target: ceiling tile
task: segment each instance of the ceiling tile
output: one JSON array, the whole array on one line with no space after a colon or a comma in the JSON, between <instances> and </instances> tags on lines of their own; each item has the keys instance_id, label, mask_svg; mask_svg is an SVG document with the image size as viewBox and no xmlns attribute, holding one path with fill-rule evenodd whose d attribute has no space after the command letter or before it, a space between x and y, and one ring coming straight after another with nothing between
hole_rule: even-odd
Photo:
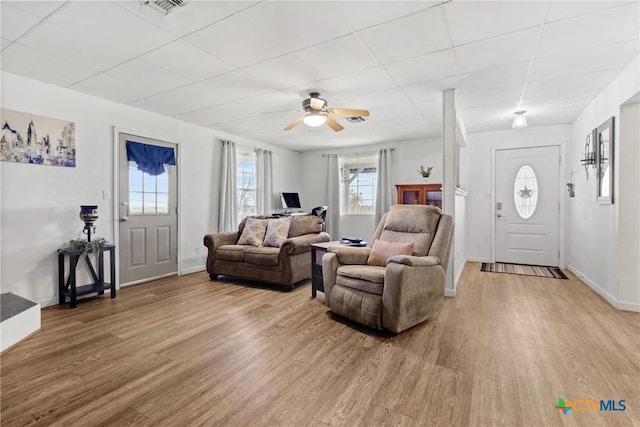
<instances>
[{"instance_id":1,"label":"ceiling tile","mask_svg":"<svg viewBox=\"0 0 640 427\"><path fill-rule=\"evenodd\" d=\"M601 90L615 78L620 73L620 69L607 70L589 73L567 76L546 80L541 80L529 83L526 88L525 95L528 98L554 97L558 95L584 91Z\"/></svg>"},{"instance_id":2,"label":"ceiling tile","mask_svg":"<svg viewBox=\"0 0 640 427\"><path fill-rule=\"evenodd\" d=\"M287 54L258 64L243 68L243 71L254 77L255 79L263 81L271 86L279 89L283 89L297 86L320 79L320 75L311 67L301 61L291 54Z\"/></svg>"},{"instance_id":3,"label":"ceiling tile","mask_svg":"<svg viewBox=\"0 0 640 427\"><path fill-rule=\"evenodd\" d=\"M525 81L530 61L525 61L518 63L460 75L459 77L460 81L460 86L463 92L475 90L481 90L514 85L517 84L523 84Z\"/></svg>"},{"instance_id":4,"label":"ceiling tile","mask_svg":"<svg viewBox=\"0 0 640 427\"><path fill-rule=\"evenodd\" d=\"M259 31L251 24L239 15L235 15L231 17L189 35L184 40L237 67L242 67L254 64L283 55L288 52L284 48Z\"/></svg>"},{"instance_id":5,"label":"ceiling tile","mask_svg":"<svg viewBox=\"0 0 640 427\"><path fill-rule=\"evenodd\" d=\"M535 47L538 32L538 28L524 30L460 46L454 48L460 73L464 74L511 64L529 60Z\"/></svg>"},{"instance_id":6,"label":"ceiling tile","mask_svg":"<svg viewBox=\"0 0 640 427\"><path fill-rule=\"evenodd\" d=\"M247 9L256 5L260 3L259 1L251 1L243 0L241 1L226 1L221 3L223 3L228 7L235 12L240 12L243 10Z\"/></svg>"},{"instance_id":7,"label":"ceiling tile","mask_svg":"<svg viewBox=\"0 0 640 427\"><path fill-rule=\"evenodd\" d=\"M519 101L523 88L523 84L520 85L508 86L497 88L474 91L464 92L461 98L461 102L465 108L470 108L487 105L502 103L506 101Z\"/></svg>"},{"instance_id":8,"label":"ceiling tile","mask_svg":"<svg viewBox=\"0 0 640 427\"><path fill-rule=\"evenodd\" d=\"M546 18L546 22L553 22L586 14L601 10L620 6L627 3L631 3L628 1L612 1L553 1L549 3L549 10Z\"/></svg>"},{"instance_id":9,"label":"ceiling tile","mask_svg":"<svg viewBox=\"0 0 640 427\"><path fill-rule=\"evenodd\" d=\"M185 77L189 79L193 82L223 74L233 70L233 66L219 59L214 57L210 54L181 40L177 40L141 56L140 59L159 67Z\"/></svg>"},{"instance_id":10,"label":"ceiling tile","mask_svg":"<svg viewBox=\"0 0 640 427\"><path fill-rule=\"evenodd\" d=\"M380 91L397 87L397 85L382 66L377 66L368 69L316 82L306 85L302 85L296 88L299 94L307 94L312 91L318 91L322 94L334 99L342 97L352 97L371 93L372 90Z\"/></svg>"},{"instance_id":11,"label":"ceiling tile","mask_svg":"<svg viewBox=\"0 0 640 427\"><path fill-rule=\"evenodd\" d=\"M78 63L71 61L60 61L59 57L41 52L22 45L15 41L2 52L2 70L65 87L75 82L86 78L97 73L97 71Z\"/></svg>"},{"instance_id":12,"label":"ceiling tile","mask_svg":"<svg viewBox=\"0 0 640 427\"><path fill-rule=\"evenodd\" d=\"M66 1L7 1L3 0L1 6L8 5L12 6L37 17L42 18L46 17L67 3ZM4 7L2 11L4 15Z\"/></svg>"},{"instance_id":13,"label":"ceiling tile","mask_svg":"<svg viewBox=\"0 0 640 427\"><path fill-rule=\"evenodd\" d=\"M168 92L137 101L133 104L141 108L147 108L165 115L173 116L246 98L273 91L273 88L266 86L240 71L234 71L227 74L203 81Z\"/></svg>"},{"instance_id":14,"label":"ceiling tile","mask_svg":"<svg viewBox=\"0 0 640 427\"><path fill-rule=\"evenodd\" d=\"M92 1L90 2L71 2L60 11L51 16L47 21L60 27L70 29L77 38L86 38L92 42L97 49L106 46L126 52L132 55L138 55L175 40L175 36L146 21L111 2Z\"/></svg>"},{"instance_id":15,"label":"ceiling tile","mask_svg":"<svg viewBox=\"0 0 640 427\"><path fill-rule=\"evenodd\" d=\"M352 28L332 2L265 2L242 12L242 16L277 42L292 52L329 40L343 36L352 32Z\"/></svg>"},{"instance_id":16,"label":"ceiling tile","mask_svg":"<svg viewBox=\"0 0 640 427\"><path fill-rule=\"evenodd\" d=\"M637 39L640 29L638 2L634 2L623 6L604 10L575 18L548 24L544 26L538 49L535 57L543 57L561 54L579 50L597 47L619 42Z\"/></svg>"},{"instance_id":17,"label":"ceiling tile","mask_svg":"<svg viewBox=\"0 0 640 427\"><path fill-rule=\"evenodd\" d=\"M442 3L442 1L374 1L370 2L356 1L341 1L335 3L342 13L356 30L360 30L411 14L415 12L436 6Z\"/></svg>"},{"instance_id":18,"label":"ceiling tile","mask_svg":"<svg viewBox=\"0 0 640 427\"><path fill-rule=\"evenodd\" d=\"M411 101L401 89L398 88L362 95L353 98L361 107L372 111L378 108L397 106L409 106L413 107L413 103Z\"/></svg>"},{"instance_id":19,"label":"ceiling tile","mask_svg":"<svg viewBox=\"0 0 640 427\"><path fill-rule=\"evenodd\" d=\"M133 56L126 51L105 45L100 37L90 32L78 33L73 26L65 27L44 22L25 36L21 38L20 43L57 58L60 62L77 60L96 70L105 70L129 59Z\"/></svg>"},{"instance_id":20,"label":"ceiling tile","mask_svg":"<svg viewBox=\"0 0 640 427\"><path fill-rule=\"evenodd\" d=\"M406 86L418 83L442 79L456 75L457 71L455 59L452 49L448 49L442 51L436 52L405 60L386 65L385 66L393 79L401 86Z\"/></svg>"},{"instance_id":21,"label":"ceiling tile","mask_svg":"<svg viewBox=\"0 0 640 427\"><path fill-rule=\"evenodd\" d=\"M360 32L358 34L381 63L385 64L451 47L449 36L446 25L442 17L442 8L438 7L430 9L402 18L388 22Z\"/></svg>"},{"instance_id":22,"label":"ceiling tile","mask_svg":"<svg viewBox=\"0 0 640 427\"><path fill-rule=\"evenodd\" d=\"M136 1L119 1L117 4L128 11L149 22L167 31L176 36L182 37L193 32L223 19L232 15L234 10L229 7L229 2L211 1L190 1L184 6L178 8L166 15L162 15L150 7L142 5Z\"/></svg>"},{"instance_id":23,"label":"ceiling tile","mask_svg":"<svg viewBox=\"0 0 640 427\"><path fill-rule=\"evenodd\" d=\"M18 39L41 21L41 19L20 9L11 6L12 3L0 2L1 14L1 24L0 26L2 38L14 41Z\"/></svg>"},{"instance_id":24,"label":"ceiling tile","mask_svg":"<svg viewBox=\"0 0 640 427\"><path fill-rule=\"evenodd\" d=\"M437 80L406 86L402 88L406 95L410 99L415 103L427 100L432 100L434 99L441 100L442 91L449 89L458 89L458 77L450 77L443 79Z\"/></svg>"},{"instance_id":25,"label":"ceiling tile","mask_svg":"<svg viewBox=\"0 0 640 427\"><path fill-rule=\"evenodd\" d=\"M539 58L534 60L530 77L530 81L542 80L577 74L581 74L613 68L622 68L631 62L640 52L640 46L637 40L624 42L605 46L543 58Z\"/></svg>"},{"instance_id":26,"label":"ceiling tile","mask_svg":"<svg viewBox=\"0 0 640 427\"><path fill-rule=\"evenodd\" d=\"M2 38L1 41L1 45L0 49L4 50L6 48L12 43L12 41L7 39Z\"/></svg>"},{"instance_id":27,"label":"ceiling tile","mask_svg":"<svg viewBox=\"0 0 640 427\"><path fill-rule=\"evenodd\" d=\"M148 87L141 86L131 81L127 81L113 76L108 73L101 73L79 82L70 87L73 89L106 99L122 103L129 103L133 101L157 92L150 91Z\"/></svg>"},{"instance_id":28,"label":"ceiling tile","mask_svg":"<svg viewBox=\"0 0 640 427\"><path fill-rule=\"evenodd\" d=\"M354 34L340 38L296 52L294 55L312 68L323 78L327 78L342 75L369 68L378 65L377 61L364 45L363 45Z\"/></svg>"},{"instance_id":29,"label":"ceiling tile","mask_svg":"<svg viewBox=\"0 0 640 427\"><path fill-rule=\"evenodd\" d=\"M467 2L453 1L445 5L445 14L451 34L452 40L455 46L485 39L540 25L544 18L547 8L547 2L499 2L495 1Z\"/></svg>"}]
</instances>

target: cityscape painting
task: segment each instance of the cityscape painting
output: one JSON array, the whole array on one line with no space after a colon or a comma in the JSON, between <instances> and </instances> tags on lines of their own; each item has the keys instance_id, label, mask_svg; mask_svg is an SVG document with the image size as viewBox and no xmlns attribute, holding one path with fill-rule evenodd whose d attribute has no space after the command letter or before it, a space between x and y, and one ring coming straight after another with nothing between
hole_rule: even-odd
<instances>
[{"instance_id":1,"label":"cityscape painting","mask_svg":"<svg viewBox=\"0 0 640 427\"><path fill-rule=\"evenodd\" d=\"M0 112L0 122L2 126L0 142L0 160L7 162L27 163L59 166L76 167L76 156L75 123L63 120L44 117L32 114L14 111L2 108Z\"/></svg>"}]
</instances>

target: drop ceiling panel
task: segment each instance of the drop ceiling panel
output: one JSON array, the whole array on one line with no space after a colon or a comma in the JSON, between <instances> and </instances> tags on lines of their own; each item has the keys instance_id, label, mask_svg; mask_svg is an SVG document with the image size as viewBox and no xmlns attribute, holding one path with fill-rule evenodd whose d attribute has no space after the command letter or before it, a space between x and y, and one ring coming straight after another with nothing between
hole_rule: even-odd
<instances>
[{"instance_id":1,"label":"drop ceiling panel","mask_svg":"<svg viewBox=\"0 0 640 427\"><path fill-rule=\"evenodd\" d=\"M68 2L60 1L2 1L2 11L4 15L4 5L9 5L40 18L45 18L62 6Z\"/></svg>"},{"instance_id":2,"label":"drop ceiling panel","mask_svg":"<svg viewBox=\"0 0 640 427\"><path fill-rule=\"evenodd\" d=\"M459 68L459 73L464 74L489 69L525 61L530 59L535 47L538 31L537 27L512 33L460 46L454 48Z\"/></svg>"},{"instance_id":3,"label":"drop ceiling panel","mask_svg":"<svg viewBox=\"0 0 640 427\"><path fill-rule=\"evenodd\" d=\"M102 98L122 103L129 103L138 99L148 96L154 92L147 87L141 86L133 82L114 77L108 73L102 73L81 81L71 86L72 89L87 93Z\"/></svg>"},{"instance_id":4,"label":"drop ceiling panel","mask_svg":"<svg viewBox=\"0 0 640 427\"><path fill-rule=\"evenodd\" d=\"M363 31L358 34L380 62L386 64L451 47L447 27L442 17L442 8L432 8L406 17L397 19Z\"/></svg>"},{"instance_id":5,"label":"drop ceiling panel","mask_svg":"<svg viewBox=\"0 0 640 427\"><path fill-rule=\"evenodd\" d=\"M192 45L181 40L177 40L141 56L140 59L178 75L188 78L193 82L223 74L233 70L233 66Z\"/></svg>"},{"instance_id":6,"label":"drop ceiling panel","mask_svg":"<svg viewBox=\"0 0 640 427\"><path fill-rule=\"evenodd\" d=\"M237 67L242 67L254 64L286 54L286 49L276 43L239 15L235 15L202 29L183 38L190 43Z\"/></svg>"},{"instance_id":7,"label":"drop ceiling panel","mask_svg":"<svg viewBox=\"0 0 640 427\"><path fill-rule=\"evenodd\" d=\"M385 65L392 78L401 86L406 86L422 82L437 80L457 75L456 61L452 49L445 50Z\"/></svg>"},{"instance_id":8,"label":"drop ceiling panel","mask_svg":"<svg viewBox=\"0 0 640 427\"><path fill-rule=\"evenodd\" d=\"M354 97L354 100L363 108L376 110L374 109L393 106L413 106L411 101L401 89L398 88L372 93Z\"/></svg>"},{"instance_id":9,"label":"drop ceiling panel","mask_svg":"<svg viewBox=\"0 0 640 427\"><path fill-rule=\"evenodd\" d=\"M258 64L243 68L243 71L247 73L256 79L263 81L271 86L279 89L283 89L297 86L320 79L320 76L313 67L308 66L293 55L287 54Z\"/></svg>"},{"instance_id":10,"label":"drop ceiling panel","mask_svg":"<svg viewBox=\"0 0 640 427\"><path fill-rule=\"evenodd\" d=\"M45 22L20 39L20 43L51 56L59 58L60 62L76 59L90 68L98 70L105 70L126 61L131 58L131 54L121 49L115 48L104 43L102 37L90 32L79 31L73 26L64 26L56 25Z\"/></svg>"},{"instance_id":11,"label":"drop ceiling panel","mask_svg":"<svg viewBox=\"0 0 640 427\"><path fill-rule=\"evenodd\" d=\"M477 90L482 90L514 85L519 84L524 84L529 66L530 61L525 61L518 63L489 69L466 74L459 75L460 82L460 86L463 92Z\"/></svg>"},{"instance_id":12,"label":"drop ceiling panel","mask_svg":"<svg viewBox=\"0 0 640 427\"><path fill-rule=\"evenodd\" d=\"M437 5L443 3L439 1L395 1L391 2L383 1L368 2L356 1L341 1L335 3L342 13L356 30L360 30L420 11Z\"/></svg>"},{"instance_id":13,"label":"drop ceiling panel","mask_svg":"<svg viewBox=\"0 0 640 427\"><path fill-rule=\"evenodd\" d=\"M526 88L525 96L532 98L551 97L569 93L596 90L601 90L615 78L619 74L620 70L615 69L590 73L568 76L547 80L542 80L529 83Z\"/></svg>"},{"instance_id":14,"label":"drop ceiling panel","mask_svg":"<svg viewBox=\"0 0 640 427\"><path fill-rule=\"evenodd\" d=\"M640 27L638 3L634 2L623 6L612 8L570 19L545 25L543 31L536 57L543 57L567 53L572 51L583 50L629 40L637 40Z\"/></svg>"},{"instance_id":15,"label":"drop ceiling panel","mask_svg":"<svg viewBox=\"0 0 640 427\"><path fill-rule=\"evenodd\" d=\"M510 86L485 90L473 91L465 92L461 97L462 104L465 108L469 108L502 103L508 101L512 101L516 103L519 101L523 87L522 85L516 85Z\"/></svg>"},{"instance_id":16,"label":"drop ceiling panel","mask_svg":"<svg viewBox=\"0 0 640 427\"><path fill-rule=\"evenodd\" d=\"M17 39L39 23L41 19L20 9L12 7L9 3L4 2L0 3L1 13L1 33L3 38L13 41L17 40Z\"/></svg>"},{"instance_id":17,"label":"drop ceiling panel","mask_svg":"<svg viewBox=\"0 0 640 427\"><path fill-rule=\"evenodd\" d=\"M68 86L75 82L86 78L97 73L97 71L81 64L70 61L59 61L59 57L41 52L15 42L2 51L2 69L6 71L57 85L64 87Z\"/></svg>"},{"instance_id":18,"label":"drop ceiling panel","mask_svg":"<svg viewBox=\"0 0 640 427\"><path fill-rule=\"evenodd\" d=\"M310 91L304 89L317 89L323 94L335 101L340 97L352 97L367 94L374 90L380 91L397 87L397 85L382 66L377 66L368 69L324 80L299 88L305 94Z\"/></svg>"},{"instance_id":19,"label":"drop ceiling panel","mask_svg":"<svg viewBox=\"0 0 640 427\"><path fill-rule=\"evenodd\" d=\"M483 2L453 1L444 6L446 16L453 42L456 46L481 40L516 31L538 26L543 22L547 8L547 2Z\"/></svg>"},{"instance_id":20,"label":"drop ceiling panel","mask_svg":"<svg viewBox=\"0 0 640 427\"><path fill-rule=\"evenodd\" d=\"M408 98L414 102L418 102L437 98L440 101L442 91L449 89L458 89L458 77L450 77L448 78L420 83L403 87L403 89Z\"/></svg>"},{"instance_id":21,"label":"drop ceiling panel","mask_svg":"<svg viewBox=\"0 0 640 427\"><path fill-rule=\"evenodd\" d=\"M178 8L166 15L162 15L150 7L142 5L136 1L121 1L116 3L126 10L151 23L167 31L176 36L184 36L221 20L232 15L235 11L229 7L229 3L214 1L190 1L187 5Z\"/></svg>"},{"instance_id":22,"label":"drop ceiling panel","mask_svg":"<svg viewBox=\"0 0 640 427\"><path fill-rule=\"evenodd\" d=\"M352 34L344 37L330 41L294 53L294 55L309 66L314 68L321 78L328 78L345 74L351 73L376 66L378 62L358 38Z\"/></svg>"},{"instance_id":23,"label":"drop ceiling panel","mask_svg":"<svg viewBox=\"0 0 640 427\"><path fill-rule=\"evenodd\" d=\"M250 22L278 43L292 52L326 41L343 36L352 32L352 28L332 2L264 2L243 12L242 15Z\"/></svg>"},{"instance_id":24,"label":"drop ceiling panel","mask_svg":"<svg viewBox=\"0 0 640 427\"><path fill-rule=\"evenodd\" d=\"M549 5L549 11L545 22L553 22L578 16L588 14L593 12L620 6L629 3L629 1L610 1L552 1Z\"/></svg>"}]
</instances>

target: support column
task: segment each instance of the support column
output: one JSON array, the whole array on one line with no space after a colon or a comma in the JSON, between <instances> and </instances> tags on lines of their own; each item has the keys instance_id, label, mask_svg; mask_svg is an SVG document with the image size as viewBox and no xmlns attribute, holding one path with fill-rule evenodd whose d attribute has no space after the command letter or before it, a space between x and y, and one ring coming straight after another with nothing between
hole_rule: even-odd
<instances>
[{"instance_id":1,"label":"support column","mask_svg":"<svg viewBox=\"0 0 640 427\"><path fill-rule=\"evenodd\" d=\"M443 165L443 212L455 217L455 200L457 160L456 124L455 93L455 89L447 89L442 92L442 110L443 118L442 141ZM453 269L455 253L455 238L452 244L447 273L445 291L445 295L450 296L455 296L454 275Z\"/></svg>"}]
</instances>

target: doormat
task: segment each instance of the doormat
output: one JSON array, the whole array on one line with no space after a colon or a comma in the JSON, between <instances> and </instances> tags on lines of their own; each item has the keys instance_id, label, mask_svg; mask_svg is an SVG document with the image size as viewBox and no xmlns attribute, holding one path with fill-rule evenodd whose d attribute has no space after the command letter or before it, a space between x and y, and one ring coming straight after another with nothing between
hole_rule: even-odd
<instances>
[{"instance_id":1,"label":"doormat","mask_svg":"<svg viewBox=\"0 0 640 427\"><path fill-rule=\"evenodd\" d=\"M483 272L487 272L502 273L532 276L551 278L568 280L568 278L559 268L542 266L501 263L482 263L481 270Z\"/></svg>"}]
</instances>

